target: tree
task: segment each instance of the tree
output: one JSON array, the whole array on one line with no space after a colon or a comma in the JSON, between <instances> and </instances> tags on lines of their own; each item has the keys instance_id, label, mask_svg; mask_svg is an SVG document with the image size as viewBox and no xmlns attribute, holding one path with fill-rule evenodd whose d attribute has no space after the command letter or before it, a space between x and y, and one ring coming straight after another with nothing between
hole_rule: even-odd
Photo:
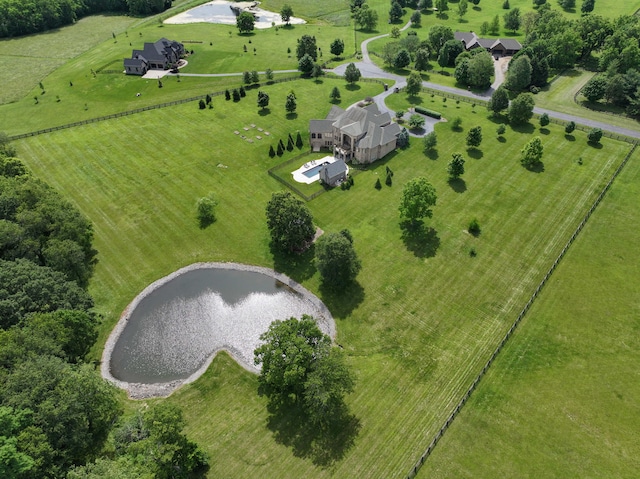
<instances>
[{"instance_id":1,"label":"tree","mask_svg":"<svg viewBox=\"0 0 640 479\"><path fill-rule=\"evenodd\" d=\"M391 38L396 39L400 38L401 34L401 30L397 26L393 26L390 33Z\"/></svg>"},{"instance_id":2,"label":"tree","mask_svg":"<svg viewBox=\"0 0 640 479\"><path fill-rule=\"evenodd\" d=\"M270 82L272 81L274 77L273 70L269 68L268 67L265 71L265 76L268 82Z\"/></svg>"},{"instance_id":3,"label":"tree","mask_svg":"<svg viewBox=\"0 0 640 479\"><path fill-rule=\"evenodd\" d=\"M238 90L240 97L242 97L242 98L246 97L246 91L242 85L241 85Z\"/></svg>"},{"instance_id":4,"label":"tree","mask_svg":"<svg viewBox=\"0 0 640 479\"><path fill-rule=\"evenodd\" d=\"M447 169L450 181L457 179L464 173L464 165L465 161L460 153L452 153L452 159L449 163Z\"/></svg>"},{"instance_id":5,"label":"tree","mask_svg":"<svg viewBox=\"0 0 640 479\"><path fill-rule=\"evenodd\" d=\"M233 101L236 102L240 101L241 97L239 92L238 89L234 89L232 93Z\"/></svg>"},{"instance_id":6,"label":"tree","mask_svg":"<svg viewBox=\"0 0 640 479\"><path fill-rule=\"evenodd\" d=\"M428 218L432 217L432 207L436 205L437 198L435 190L425 177L418 177L409 181L403 189L402 196L399 208L400 216L408 219L414 225L423 218Z\"/></svg>"},{"instance_id":7,"label":"tree","mask_svg":"<svg viewBox=\"0 0 640 479\"><path fill-rule=\"evenodd\" d=\"M338 38L332 42L330 46L330 50L331 54L335 57L340 57L344 51L344 41Z\"/></svg>"},{"instance_id":8,"label":"tree","mask_svg":"<svg viewBox=\"0 0 640 479\"><path fill-rule=\"evenodd\" d=\"M310 56L314 63L317 59L317 49L316 40L315 36L304 35L297 40L296 55L297 59L299 60L303 58L305 54Z\"/></svg>"},{"instance_id":9,"label":"tree","mask_svg":"<svg viewBox=\"0 0 640 479\"><path fill-rule=\"evenodd\" d=\"M443 16L445 11L449 10L448 4L448 0L436 0L436 4L437 14L439 16Z\"/></svg>"},{"instance_id":10,"label":"tree","mask_svg":"<svg viewBox=\"0 0 640 479\"><path fill-rule=\"evenodd\" d=\"M460 18L462 18L466 15L468 7L468 3L467 0L459 0L458 9L458 14Z\"/></svg>"},{"instance_id":11,"label":"tree","mask_svg":"<svg viewBox=\"0 0 640 479\"><path fill-rule=\"evenodd\" d=\"M212 193L207 196L203 197L198 200L197 205L197 218L199 222L200 228L205 228L210 225L216 221L215 211L215 207L217 203Z\"/></svg>"},{"instance_id":12,"label":"tree","mask_svg":"<svg viewBox=\"0 0 640 479\"><path fill-rule=\"evenodd\" d=\"M409 136L407 129L403 127L399 134L398 135L396 144L398 148L404 148L408 146L410 141Z\"/></svg>"},{"instance_id":13,"label":"tree","mask_svg":"<svg viewBox=\"0 0 640 479\"><path fill-rule=\"evenodd\" d=\"M592 12L594 8L595 4L595 0L583 0L581 8L581 12L582 14L586 14Z\"/></svg>"},{"instance_id":14,"label":"tree","mask_svg":"<svg viewBox=\"0 0 640 479\"><path fill-rule=\"evenodd\" d=\"M520 12L519 8L514 8L504 15L504 25L505 29L515 32L520 28L521 23L520 16Z\"/></svg>"},{"instance_id":15,"label":"tree","mask_svg":"<svg viewBox=\"0 0 640 479\"><path fill-rule=\"evenodd\" d=\"M527 123L533 114L533 109L535 105L534 99L532 93L523 93L519 95L512 101L508 111L508 115L510 123L515 124Z\"/></svg>"},{"instance_id":16,"label":"tree","mask_svg":"<svg viewBox=\"0 0 640 479\"><path fill-rule=\"evenodd\" d=\"M477 126L470 129L467 136L466 141L467 146L472 148L476 148L481 145L482 139L482 126Z\"/></svg>"},{"instance_id":17,"label":"tree","mask_svg":"<svg viewBox=\"0 0 640 479\"><path fill-rule=\"evenodd\" d=\"M604 97L607 85L607 80L605 76L601 75L596 75L589 80L584 86L581 91L582 95L590 102L596 102Z\"/></svg>"},{"instance_id":18,"label":"tree","mask_svg":"<svg viewBox=\"0 0 640 479\"><path fill-rule=\"evenodd\" d=\"M20 436L20 431L27 427L31 422L26 410L16 410L12 407L0 406L0 472L3 478L10 479L18 479L22 477L26 477L25 473L33 469L35 465L34 458L22 451L18 440Z\"/></svg>"},{"instance_id":19,"label":"tree","mask_svg":"<svg viewBox=\"0 0 640 479\"><path fill-rule=\"evenodd\" d=\"M419 94L422 88L422 79L421 75L417 72L411 72L407 80L407 84L405 88L407 95L414 96Z\"/></svg>"},{"instance_id":20,"label":"tree","mask_svg":"<svg viewBox=\"0 0 640 479\"><path fill-rule=\"evenodd\" d=\"M248 85L251 84L251 75L249 71L244 71L243 74L243 83Z\"/></svg>"},{"instance_id":21,"label":"tree","mask_svg":"<svg viewBox=\"0 0 640 479\"><path fill-rule=\"evenodd\" d=\"M397 0L392 0L390 9L389 14L389 23L398 23L401 19L404 13L402 6L398 2Z\"/></svg>"},{"instance_id":22,"label":"tree","mask_svg":"<svg viewBox=\"0 0 640 479\"><path fill-rule=\"evenodd\" d=\"M415 10L412 14L410 18L412 27L420 28L421 24L422 15L419 10Z\"/></svg>"},{"instance_id":23,"label":"tree","mask_svg":"<svg viewBox=\"0 0 640 479\"><path fill-rule=\"evenodd\" d=\"M475 54L469 59L468 64L467 81L470 86L481 88L486 88L490 86L492 77L494 73L493 59L489 53L483 50L476 54Z\"/></svg>"},{"instance_id":24,"label":"tree","mask_svg":"<svg viewBox=\"0 0 640 479\"><path fill-rule=\"evenodd\" d=\"M361 268L361 263L357 256L353 246L353 242L349 235L338 233L329 233L323 235L316 241L315 248L315 256L317 269L320 273L323 285L332 289L339 289L354 281Z\"/></svg>"},{"instance_id":25,"label":"tree","mask_svg":"<svg viewBox=\"0 0 640 479\"><path fill-rule=\"evenodd\" d=\"M201 99L199 101L199 109L205 109L206 107L205 100Z\"/></svg>"},{"instance_id":26,"label":"tree","mask_svg":"<svg viewBox=\"0 0 640 479\"><path fill-rule=\"evenodd\" d=\"M433 8L433 0L420 0L418 5L420 10L425 11L425 10L429 10Z\"/></svg>"},{"instance_id":27,"label":"tree","mask_svg":"<svg viewBox=\"0 0 640 479\"><path fill-rule=\"evenodd\" d=\"M422 115L418 114L414 114L410 116L408 123L410 129L415 130L423 128L425 123L425 119Z\"/></svg>"},{"instance_id":28,"label":"tree","mask_svg":"<svg viewBox=\"0 0 640 479\"><path fill-rule=\"evenodd\" d=\"M435 148L437 144L437 135L435 131L433 131L424 136L423 141L423 150L426 154Z\"/></svg>"},{"instance_id":29,"label":"tree","mask_svg":"<svg viewBox=\"0 0 640 479\"><path fill-rule=\"evenodd\" d=\"M531 82L532 68L530 60L528 56L522 55L510 62L508 73L504 86L508 89L515 92L520 91L529 86Z\"/></svg>"},{"instance_id":30,"label":"tree","mask_svg":"<svg viewBox=\"0 0 640 479\"><path fill-rule=\"evenodd\" d=\"M500 124L499 124L496 130L496 132L499 137L503 135L506 131L506 125L502 123Z\"/></svg>"},{"instance_id":31,"label":"tree","mask_svg":"<svg viewBox=\"0 0 640 479\"><path fill-rule=\"evenodd\" d=\"M313 70L315 64L313 58L309 54L305 54L298 62L298 70L301 71L303 75L308 76L312 74Z\"/></svg>"},{"instance_id":32,"label":"tree","mask_svg":"<svg viewBox=\"0 0 640 479\"><path fill-rule=\"evenodd\" d=\"M571 121L567 123L565 127L565 133L569 135L574 131L576 127L575 122Z\"/></svg>"},{"instance_id":33,"label":"tree","mask_svg":"<svg viewBox=\"0 0 640 479\"><path fill-rule=\"evenodd\" d=\"M231 95L228 89L226 89L225 92L225 100L227 100L227 101L231 99Z\"/></svg>"},{"instance_id":34,"label":"tree","mask_svg":"<svg viewBox=\"0 0 640 479\"><path fill-rule=\"evenodd\" d=\"M345 79L349 84L359 81L361 74L360 70L356 67L354 63L350 63L346 68L345 73Z\"/></svg>"},{"instance_id":35,"label":"tree","mask_svg":"<svg viewBox=\"0 0 640 479\"><path fill-rule=\"evenodd\" d=\"M455 65L455 60L458 55L464 51L464 46L462 42L458 40L452 39L454 40L447 40L439 51L439 56L438 61L439 65L444 66L451 67Z\"/></svg>"},{"instance_id":36,"label":"tree","mask_svg":"<svg viewBox=\"0 0 640 479\"><path fill-rule=\"evenodd\" d=\"M414 68L418 71L425 71L430 68L429 57L429 50L425 48L419 48L416 52L415 57L415 61Z\"/></svg>"},{"instance_id":37,"label":"tree","mask_svg":"<svg viewBox=\"0 0 640 479\"><path fill-rule=\"evenodd\" d=\"M368 4L365 3L355 11L354 16L354 20L355 24L360 26L361 29L368 31L374 30L376 28L378 20L378 14L376 10L370 8Z\"/></svg>"},{"instance_id":38,"label":"tree","mask_svg":"<svg viewBox=\"0 0 640 479\"><path fill-rule=\"evenodd\" d=\"M257 106L262 109L264 110L269 104L269 95L265 92L263 91L259 91L257 97Z\"/></svg>"},{"instance_id":39,"label":"tree","mask_svg":"<svg viewBox=\"0 0 640 479\"><path fill-rule=\"evenodd\" d=\"M280 14L282 21L287 25L291 24L290 23L290 19L294 14L293 10L291 6L287 4L284 4L281 9Z\"/></svg>"},{"instance_id":40,"label":"tree","mask_svg":"<svg viewBox=\"0 0 640 479\"><path fill-rule=\"evenodd\" d=\"M494 16L493 18L489 28L489 32L493 35L497 35L499 33L500 29L500 20L499 15Z\"/></svg>"},{"instance_id":41,"label":"tree","mask_svg":"<svg viewBox=\"0 0 640 479\"><path fill-rule=\"evenodd\" d=\"M487 109L495 115L499 114L500 112L509 108L509 95L506 90L503 86L499 86L492 94L488 104L487 105Z\"/></svg>"},{"instance_id":42,"label":"tree","mask_svg":"<svg viewBox=\"0 0 640 479\"><path fill-rule=\"evenodd\" d=\"M254 30L255 19L252 13L244 11L236 18L236 25L238 29L241 34L245 33L249 33Z\"/></svg>"},{"instance_id":43,"label":"tree","mask_svg":"<svg viewBox=\"0 0 640 479\"><path fill-rule=\"evenodd\" d=\"M593 128L588 132L587 136L588 142L596 144L600 143L600 141L603 135L603 131L599 128Z\"/></svg>"},{"instance_id":44,"label":"tree","mask_svg":"<svg viewBox=\"0 0 640 479\"><path fill-rule=\"evenodd\" d=\"M296 147L298 147L300 149L304 145L300 131L297 132L296 141Z\"/></svg>"},{"instance_id":45,"label":"tree","mask_svg":"<svg viewBox=\"0 0 640 479\"><path fill-rule=\"evenodd\" d=\"M397 69L403 69L410 65L411 59L409 52L405 49L401 49L397 54L394 59L394 67Z\"/></svg>"},{"instance_id":46,"label":"tree","mask_svg":"<svg viewBox=\"0 0 640 479\"><path fill-rule=\"evenodd\" d=\"M295 95L292 92L287 95L285 106L285 111L286 109L287 113L291 113L295 112L297 107L297 103Z\"/></svg>"},{"instance_id":47,"label":"tree","mask_svg":"<svg viewBox=\"0 0 640 479\"><path fill-rule=\"evenodd\" d=\"M462 130L461 126L462 122L462 118L460 117L455 117L451 122L451 129L455 131L460 131Z\"/></svg>"},{"instance_id":48,"label":"tree","mask_svg":"<svg viewBox=\"0 0 640 479\"><path fill-rule=\"evenodd\" d=\"M252 70L254 71L251 71L250 76L251 83L254 84L259 83L259 74L256 70Z\"/></svg>"},{"instance_id":49,"label":"tree","mask_svg":"<svg viewBox=\"0 0 640 479\"><path fill-rule=\"evenodd\" d=\"M540 137L536 137L531 140L527 142L521 151L521 163L525 168L530 169L535 168L541 161L543 154L543 146Z\"/></svg>"},{"instance_id":50,"label":"tree","mask_svg":"<svg viewBox=\"0 0 640 479\"><path fill-rule=\"evenodd\" d=\"M312 77L317 80L319 77L324 75L325 73L320 64L316 63L313 66L311 74Z\"/></svg>"},{"instance_id":51,"label":"tree","mask_svg":"<svg viewBox=\"0 0 640 479\"><path fill-rule=\"evenodd\" d=\"M271 235L272 242L277 249L290 252L303 250L313 239L315 232L312 215L303 202L296 198L289 192L275 192L266 207L267 225Z\"/></svg>"},{"instance_id":52,"label":"tree","mask_svg":"<svg viewBox=\"0 0 640 479\"><path fill-rule=\"evenodd\" d=\"M366 0L350 0L350 9L352 14L354 14L355 13L357 9L361 8L362 6L366 4Z\"/></svg>"},{"instance_id":53,"label":"tree","mask_svg":"<svg viewBox=\"0 0 640 479\"><path fill-rule=\"evenodd\" d=\"M429 29L428 36L429 43L430 43L434 52L439 52L440 50L447 41L454 39L453 31L450 27L443 25L439 24L435 24Z\"/></svg>"},{"instance_id":54,"label":"tree","mask_svg":"<svg viewBox=\"0 0 640 479\"><path fill-rule=\"evenodd\" d=\"M575 8L576 2L575 0L558 0L559 5L564 9L567 10Z\"/></svg>"},{"instance_id":55,"label":"tree","mask_svg":"<svg viewBox=\"0 0 640 479\"><path fill-rule=\"evenodd\" d=\"M337 86L336 87L335 85L330 94L330 99L334 102L336 102L341 99L339 98L341 97L340 92Z\"/></svg>"},{"instance_id":56,"label":"tree","mask_svg":"<svg viewBox=\"0 0 640 479\"><path fill-rule=\"evenodd\" d=\"M550 119L548 114L547 113L543 113L540 117L539 122L541 127L545 127L550 123Z\"/></svg>"},{"instance_id":57,"label":"tree","mask_svg":"<svg viewBox=\"0 0 640 479\"><path fill-rule=\"evenodd\" d=\"M504 0L503 5L502 3L502 8L505 9L510 9L510 7L509 0Z\"/></svg>"},{"instance_id":58,"label":"tree","mask_svg":"<svg viewBox=\"0 0 640 479\"><path fill-rule=\"evenodd\" d=\"M470 58L465 57L456 62L456 67L454 72L454 76L457 82L465 85L469 85L469 74Z\"/></svg>"},{"instance_id":59,"label":"tree","mask_svg":"<svg viewBox=\"0 0 640 479\"><path fill-rule=\"evenodd\" d=\"M16 324L30 313L56 311L60 309L87 311L93 306L93 302L89 294L75 283L66 279L65 275L48 267L40 266L26 259L18 259L14 261L6 261L0 260L0 297L2 301L0 305L0 328L5 329Z\"/></svg>"},{"instance_id":60,"label":"tree","mask_svg":"<svg viewBox=\"0 0 640 479\"><path fill-rule=\"evenodd\" d=\"M262 334L260 338L263 344L254 350L254 363L261 366L261 370L258 380L260 394L278 400L286 400L292 398L297 401L302 400L306 382L313 363L317 354L323 352L330 343L330 338L321 332L313 318L304 314L301 319L293 318L286 320L275 320L269 327L268 331Z\"/></svg>"}]
</instances>

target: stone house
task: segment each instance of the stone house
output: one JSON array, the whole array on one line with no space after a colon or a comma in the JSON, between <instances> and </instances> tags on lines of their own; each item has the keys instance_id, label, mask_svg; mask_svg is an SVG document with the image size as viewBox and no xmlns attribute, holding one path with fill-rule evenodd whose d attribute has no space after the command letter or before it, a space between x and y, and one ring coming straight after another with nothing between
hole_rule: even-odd
<instances>
[{"instance_id":1,"label":"stone house","mask_svg":"<svg viewBox=\"0 0 640 479\"><path fill-rule=\"evenodd\" d=\"M185 53L184 45L176 41L172 41L165 38L162 38L154 43L144 43L143 50L133 50L131 58L124 59L125 74L143 75L149 70L165 70L174 67Z\"/></svg>"},{"instance_id":2,"label":"stone house","mask_svg":"<svg viewBox=\"0 0 640 479\"><path fill-rule=\"evenodd\" d=\"M455 32L453 37L457 40L462 41L466 50L471 50L477 48L483 48L494 56L509 56L513 55L522 49L522 45L515 39L487 39L478 37L474 32Z\"/></svg>"},{"instance_id":3,"label":"stone house","mask_svg":"<svg viewBox=\"0 0 640 479\"><path fill-rule=\"evenodd\" d=\"M396 141L401 129L397 123L393 122L389 112L382 113L374 103L364 107L352 106L346 110L334 105L324 120L311 120L309 128L311 146L313 151L319 151L324 148L332 148L335 157L344 161L356 164L368 164L382 158L396 148Z\"/></svg>"}]
</instances>

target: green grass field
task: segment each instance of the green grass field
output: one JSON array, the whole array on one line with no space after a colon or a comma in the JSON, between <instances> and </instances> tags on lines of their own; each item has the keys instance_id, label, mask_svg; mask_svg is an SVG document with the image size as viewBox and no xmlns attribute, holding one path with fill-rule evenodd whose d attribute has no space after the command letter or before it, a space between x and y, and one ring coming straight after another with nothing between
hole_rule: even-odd
<instances>
[{"instance_id":1,"label":"green grass field","mask_svg":"<svg viewBox=\"0 0 640 479\"><path fill-rule=\"evenodd\" d=\"M170 400L182 404L189 421L188 432L212 454L212 477L307 475L313 477L403 477L485 361L629 146L605 139L602 150L588 146L581 131L570 142L556 126L542 135L547 153L541 174L521 168L517 158L529 132L508 131L503 144L494 137L495 124L465 104L449 105L444 117L461 116L465 130L479 123L486 130L481 150L468 152L461 146L465 133L451 132L445 122L437 126L440 138L435 159L425 157L415 138L411 147L357 174L355 188L328 192L309 203L317 225L327 232L350 228L364 266L357 285L336 296L322 291L309 254L290 261L271 255L263 210L271 193L283 187L265 173L268 168L289 157L271 161L266 142L243 143L232 131L252 123L284 138L289 131L305 130L309 118L326 113L332 80L318 84L308 81L269 86L272 107L267 115L258 114L253 91L239 104L219 101L214 110L198 110L194 103L17 141L18 151L31 168L70 198L94 222L100 262L90 288L105 319L95 356L125 305L150 282L195 261L235 261L276 267L320 295L338 320L338 342L345 348L359 381L355 392L347 399L359 422L359 433L331 451L312 449L299 440L300 431L269 426L264 403L256 394L256 378L222 355L199 381L178 391ZM403 183L422 173L435 185L439 197L434 216L422 231L407 232L400 228L397 207ZM219 197L218 221L207 230L199 230L195 218L195 201L212 190ZM445 166L453 151L461 151L467 159L464 181L449 185ZM286 92L293 87L299 99L298 118L286 120L283 105ZM373 92L377 85L365 84L357 91L342 89L344 105ZM383 175L385 164L395 171L393 187L373 188L376 178ZM464 231L473 216L479 219L483 234L476 238ZM157 136L170 123L172 141ZM318 98L327 98L326 105L316 103ZM472 246L479 256L468 256Z\"/></svg>"},{"instance_id":2,"label":"green grass field","mask_svg":"<svg viewBox=\"0 0 640 479\"><path fill-rule=\"evenodd\" d=\"M510 342L427 462L421 477L602 477L635 478L640 468L640 408L640 383L637 379L640 362L640 318L637 280L640 262L630 234L640 217L636 206L640 188L640 156L637 152L598 208Z\"/></svg>"}]
</instances>

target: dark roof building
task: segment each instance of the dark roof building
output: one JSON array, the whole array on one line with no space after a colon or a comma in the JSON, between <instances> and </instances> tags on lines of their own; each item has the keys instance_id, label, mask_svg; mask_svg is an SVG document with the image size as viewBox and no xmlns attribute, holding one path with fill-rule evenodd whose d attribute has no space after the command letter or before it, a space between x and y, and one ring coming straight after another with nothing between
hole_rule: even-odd
<instances>
[{"instance_id":1,"label":"dark roof building","mask_svg":"<svg viewBox=\"0 0 640 479\"><path fill-rule=\"evenodd\" d=\"M332 163L325 163L322 167L319 172L319 177L322 183L330 186L334 186L345 180L347 177L348 167L342 159L338 159Z\"/></svg>"},{"instance_id":2,"label":"dark roof building","mask_svg":"<svg viewBox=\"0 0 640 479\"><path fill-rule=\"evenodd\" d=\"M497 40L481 38L477 36L474 32L454 32L454 38L463 42L466 50L471 50L475 48L483 48L493 55L499 55L503 56L512 55L516 53L522 49L522 45L515 39L497 39Z\"/></svg>"},{"instance_id":3,"label":"dark roof building","mask_svg":"<svg viewBox=\"0 0 640 479\"><path fill-rule=\"evenodd\" d=\"M165 38L162 38L154 43L145 43L142 50L133 50L132 54L132 58L124 59L125 74L143 75L149 70L165 70L176 65L185 52L183 44L176 41L171 41Z\"/></svg>"}]
</instances>

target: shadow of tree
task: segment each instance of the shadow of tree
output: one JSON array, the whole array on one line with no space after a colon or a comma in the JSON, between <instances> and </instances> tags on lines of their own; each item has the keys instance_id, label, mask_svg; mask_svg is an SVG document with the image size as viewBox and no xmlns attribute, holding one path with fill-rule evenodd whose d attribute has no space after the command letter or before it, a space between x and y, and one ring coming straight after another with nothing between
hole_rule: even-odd
<instances>
[{"instance_id":1,"label":"shadow of tree","mask_svg":"<svg viewBox=\"0 0 640 479\"><path fill-rule=\"evenodd\" d=\"M598 142L588 141L587 144L593 148L598 149L602 149L603 147L603 145L602 144Z\"/></svg>"},{"instance_id":2,"label":"shadow of tree","mask_svg":"<svg viewBox=\"0 0 640 479\"><path fill-rule=\"evenodd\" d=\"M258 113L261 116L265 116L270 114L271 112L271 111L268 107L259 110Z\"/></svg>"},{"instance_id":3,"label":"shadow of tree","mask_svg":"<svg viewBox=\"0 0 640 479\"><path fill-rule=\"evenodd\" d=\"M427 153L426 151L426 156L432 160L436 160L439 158L439 154L437 150L438 149L430 149Z\"/></svg>"},{"instance_id":4,"label":"shadow of tree","mask_svg":"<svg viewBox=\"0 0 640 479\"><path fill-rule=\"evenodd\" d=\"M440 240L435 229L430 227L426 227L422 221L413 223L409 220L405 220L400 223L400 227L402 231L401 237L407 249L413 252L416 257L434 257L440 245Z\"/></svg>"},{"instance_id":5,"label":"shadow of tree","mask_svg":"<svg viewBox=\"0 0 640 479\"><path fill-rule=\"evenodd\" d=\"M345 88L350 91L356 91L361 89L361 86L355 83L349 83Z\"/></svg>"},{"instance_id":6,"label":"shadow of tree","mask_svg":"<svg viewBox=\"0 0 640 479\"><path fill-rule=\"evenodd\" d=\"M287 253L282 251L270 243L270 248L274 261L273 269L278 272L285 274L296 281L301 282L309 278L315 274L316 269L314 263L315 250L313 244L304 251L299 253Z\"/></svg>"},{"instance_id":7,"label":"shadow of tree","mask_svg":"<svg viewBox=\"0 0 640 479\"><path fill-rule=\"evenodd\" d=\"M482 151L476 148L468 148L467 150L467 154L472 158L477 159L481 159L484 155Z\"/></svg>"},{"instance_id":8,"label":"shadow of tree","mask_svg":"<svg viewBox=\"0 0 640 479\"><path fill-rule=\"evenodd\" d=\"M214 223L217 220L214 218L204 217L200 217L199 220L199 228L201 229L205 229Z\"/></svg>"},{"instance_id":9,"label":"shadow of tree","mask_svg":"<svg viewBox=\"0 0 640 479\"><path fill-rule=\"evenodd\" d=\"M544 127L541 127L539 130L540 133L544 135L548 135L550 134L550 130Z\"/></svg>"},{"instance_id":10,"label":"shadow of tree","mask_svg":"<svg viewBox=\"0 0 640 479\"><path fill-rule=\"evenodd\" d=\"M330 424L324 427L316 427L310 423L302 407L293 400L283 402L270 401L267 407L269 414L267 421L267 427L272 432L277 443L292 448L294 456L312 460L314 465L325 468L329 467L344 458L347 451L353 447L356 438L361 428L360 422L354 415L350 414L345 404L335 415Z\"/></svg>"},{"instance_id":11,"label":"shadow of tree","mask_svg":"<svg viewBox=\"0 0 640 479\"><path fill-rule=\"evenodd\" d=\"M289 112L291 113L287 113L286 116L287 120L294 120L298 118L298 113L296 112Z\"/></svg>"},{"instance_id":12,"label":"shadow of tree","mask_svg":"<svg viewBox=\"0 0 640 479\"><path fill-rule=\"evenodd\" d=\"M501 135L497 137L497 140L501 143L506 143L506 138L503 136Z\"/></svg>"},{"instance_id":13,"label":"shadow of tree","mask_svg":"<svg viewBox=\"0 0 640 479\"><path fill-rule=\"evenodd\" d=\"M460 178L455 178L457 179L450 179L448 182L451 188L457 193L464 193L467 189L466 183L464 179Z\"/></svg>"},{"instance_id":14,"label":"shadow of tree","mask_svg":"<svg viewBox=\"0 0 640 479\"><path fill-rule=\"evenodd\" d=\"M522 133L532 134L534 132L535 128L531 123L522 123L520 124L512 125L512 129L517 132Z\"/></svg>"},{"instance_id":15,"label":"shadow of tree","mask_svg":"<svg viewBox=\"0 0 640 479\"><path fill-rule=\"evenodd\" d=\"M572 142L576 140L575 136L571 134L565 134L564 136L567 141L572 141Z\"/></svg>"},{"instance_id":16,"label":"shadow of tree","mask_svg":"<svg viewBox=\"0 0 640 479\"><path fill-rule=\"evenodd\" d=\"M364 289L356 280L341 288L337 289L323 283L319 288L321 299L335 318L345 318L358 306L364 301L365 295Z\"/></svg>"},{"instance_id":17,"label":"shadow of tree","mask_svg":"<svg viewBox=\"0 0 640 479\"><path fill-rule=\"evenodd\" d=\"M540 161L534 165L530 167L525 167L527 170L536 173L541 173L545 171L544 164L544 162Z\"/></svg>"}]
</instances>

